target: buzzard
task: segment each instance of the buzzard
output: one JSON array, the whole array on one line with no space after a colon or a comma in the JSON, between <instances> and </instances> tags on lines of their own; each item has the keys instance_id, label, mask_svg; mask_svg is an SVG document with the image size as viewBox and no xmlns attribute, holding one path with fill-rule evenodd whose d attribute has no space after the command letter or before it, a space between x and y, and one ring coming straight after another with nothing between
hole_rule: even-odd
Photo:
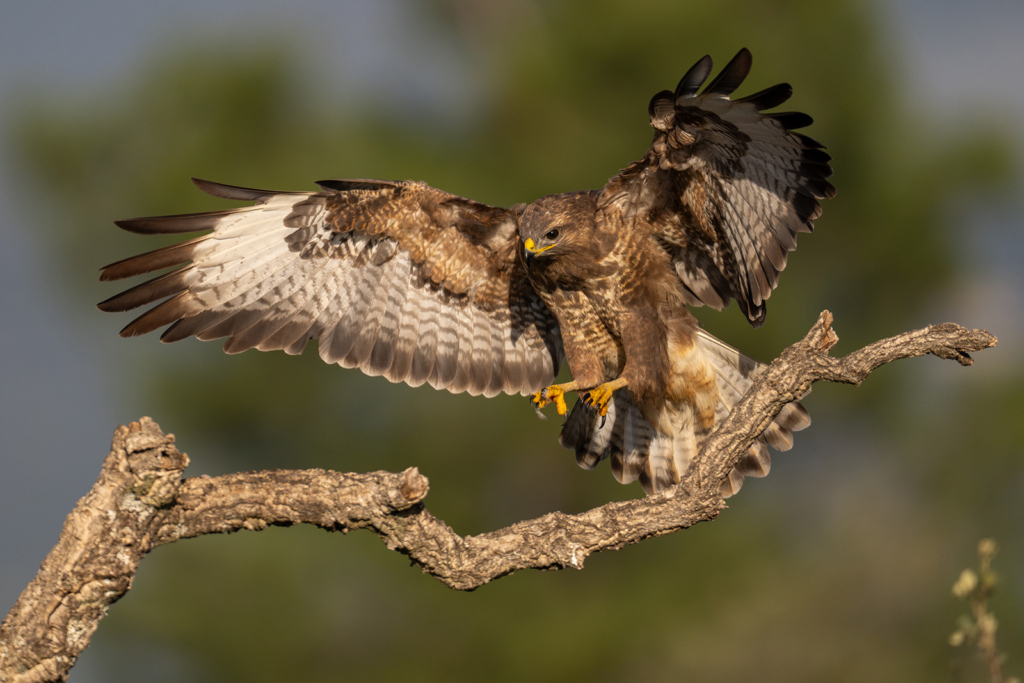
<instances>
[{"instance_id":1,"label":"buzzard","mask_svg":"<svg viewBox=\"0 0 1024 683\"><path fill-rule=\"evenodd\" d=\"M509 208L489 206L412 181L321 180L319 192L264 192L194 179L199 189L221 198L254 202L251 206L210 212L117 221L118 227L139 234L206 233L104 267L101 280L117 280L174 266L178 267L98 304L102 311L120 312L159 302L124 328L120 336L138 336L168 325L161 341L224 339L227 354L254 348L298 354L315 338L322 360L400 382L490 397L502 392L529 395L537 410L552 402L566 419L559 440L589 470L606 458L620 483L639 481L647 494L677 484L700 445L744 393L761 366L703 330L686 306L726 307L733 298L755 328L764 322L767 302L800 232L810 232L821 211L818 199L834 197L829 159L821 144L795 131L812 123L805 113L764 113L789 99L792 87L783 83L734 101L729 96L748 75L752 56L745 48L702 90L713 66L709 55L694 64L674 90L658 92L647 107L655 138L645 155L609 180L603 188L548 196ZM735 494L746 476L765 476L771 464L766 444L783 451L792 446L792 433L811 422L800 403L791 403L778 415L722 485L725 495ZM567 362L573 380L553 385L563 360ZM569 412L564 396L571 391L580 397Z\"/></svg>"}]
</instances>

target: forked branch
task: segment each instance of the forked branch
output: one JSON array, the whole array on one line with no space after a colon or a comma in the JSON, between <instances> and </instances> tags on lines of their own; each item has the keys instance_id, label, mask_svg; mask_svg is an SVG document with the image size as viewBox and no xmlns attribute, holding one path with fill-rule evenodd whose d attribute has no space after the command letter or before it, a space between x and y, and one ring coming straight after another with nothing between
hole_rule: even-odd
<instances>
[{"instance_id":1,"label":"forked branch","mask_svg":"<svg viewBox=\"0 0 1024 683\"><path fill-rule=\"evenodd\" d=\"M618 548L714 519L724 506L719 485L748 447L786 404L801 397L819 380L858 384L876 367L900 358L930 354L971 365L969 353L995 345L995 337L984 330L970 330L948 323L902 334L870 345L841 359L827 355L838 339L832 329L832 315L826 310L804 339L790 347L768 367L707 442L678 487L643 499L610 503L575 516L557 512L474 537L462 537L423 507L429 481L413 467L401 473L345 474L320 470L293 471L281 470L182 479L189 458L175 448L173 435L165 435L149 417L117 429L98 481L67 518L58 542L0 627L0 683L62 681L112 603L127 592L143 556L156 546L199 535L304 523L331 530L372 529L390 549L405 553L428 574L457 590L471 590L521 569L580 568L591 553Z\"/></svg>"}]
</instances>

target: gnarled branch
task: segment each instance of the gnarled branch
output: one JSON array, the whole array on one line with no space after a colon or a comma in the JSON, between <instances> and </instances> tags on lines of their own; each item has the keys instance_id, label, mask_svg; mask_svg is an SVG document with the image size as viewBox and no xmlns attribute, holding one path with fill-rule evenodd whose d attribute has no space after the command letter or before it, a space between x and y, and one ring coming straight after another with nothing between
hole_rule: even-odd
<instances>
[{"instance_id":1,"label":"gnarled branch","mask_svg":"<svg viewBox=\"0 0 1024 683\"><path fill-rule=\"evenodd\" d=\"M819 380L859 384L874 368L900 358L931 354L970 365L969 353L995 345L997 339L987 332L945 323L879 341L838 360L827 355L839 338L832 332L832 315L826 310L804 339L790 347L767 368L706 443L678 487L643 499L610 503L578 515L553 513L474 537L462 537L423 507L429 481L413 467L401 473L345 474L320 470L282 470L182 479L189 458L175 448L173 435L165 435L149 417L117 429L98 481L67 518L59 540L0 627L0 683L63 681L110 605L128 591L142 557L155 546L198 535L306 523L332 530L373 529L390 549L406 554L425 571L452 588L469 591L520 569L581 568L586 557L714 519L724 506L719 486L748 447L786 404L801 397Z\"/></svg>"}]
</instances>

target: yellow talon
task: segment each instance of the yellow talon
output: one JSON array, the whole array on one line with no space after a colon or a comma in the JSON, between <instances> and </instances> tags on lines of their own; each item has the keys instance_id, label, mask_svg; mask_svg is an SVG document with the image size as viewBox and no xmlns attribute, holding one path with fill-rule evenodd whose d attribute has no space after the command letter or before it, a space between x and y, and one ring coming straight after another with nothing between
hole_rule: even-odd
<instances>
[{"instance_id":1,"label":"yellow talon","mask_svg":"<svg viewBox=\"0 0 1024 683\"><path fill-rule=\"evenodd\" d=\"M590 406L598 410L601 417L606 417L608 410L608 404L613 395L614 391L622 387L626 386L626 381L621 378L608 382L606 382L583 394L583 400Z\"/></svg>"},{"instance_id":2,"label":"yellow talon","mask_svg":"<svg viewBox=\"0 0 1024 683\"><path fill-rule=\"evenodd\" d=\"M564 396L564 391L562 387L558 385L553 385L533 394L531 400L535 407L538 411L549 403L555 403L558 415L565 415L567 411L567 407Z\"/></svg>"},{"instance_id":3,"label":"yellow talon","mask_svg":"<svg viewBox=\"0 0 1024 683\"><path fill-rule=\"evenodd\" d=\"M602 384L584 395L584 400L592 407L598 410L600 415L603 417L607 415L608 403L613 393L612 391L608 389L606 384Z\"/></svg>"}]
</instances>

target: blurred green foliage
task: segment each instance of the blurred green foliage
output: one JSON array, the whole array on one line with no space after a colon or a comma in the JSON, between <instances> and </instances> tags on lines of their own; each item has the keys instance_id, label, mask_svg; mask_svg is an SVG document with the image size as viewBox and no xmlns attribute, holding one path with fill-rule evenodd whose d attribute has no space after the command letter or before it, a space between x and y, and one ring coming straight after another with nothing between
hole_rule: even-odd
<instances>
[{"instance_id":1,"label":"blurred green foliage","mask_svg":"<svg viewBox=\"0 0 1024 683\"><path fill-rule=\"evenodd\" d=\"M742 45L752 49L756 65L741 95L787 79L796 92L788 107L811 113L818 122L807 131L833 153L839 197L827 204L816 235L804 236L771 303L766 327L753 333L736 310L697 312L713 332L766 361L804 333L823 307L835 313L843 351L926 322L922 308L948 286L956 267L949 200L973 188L990 188L1010 175L1004 136L979 126L953 137L928 131L913 104L901 98L896 48L884 46L871 6L856 2L728 0L703 4L648 0L630 3L566 0L547 4L435 2L423 29L460 44L480 81L481 106L459 126L428 118L401 96L389 107L347 101L340 112L326 105L345 95L307 66L286 37L235 44L221 36L166 50L107 93L27 104L12 131L45 234L58 258L65 287L84 307L115 292L96 282L96 267L157 244L112 228L111 219L224 208L225 202L201 195L186 180L190 176L270 189L308 189L314 179L336 177L414 178L481 201L505 206L549 193L596 187L647 149L647 100L708 51L723 65ZM1022 423L1015 419L1024 405L1019 375L956 384L940 406L913 411L914 385L923 370L882 371L857 391L818 388L808 404L817 422L777 464L775 478L751 484L716 523L589 560L585 572L521 573L469 594L455 594L425 577L366 533L342 538L303 528L202 538L158 550L144 562L131 595L112 610L86 656L99 658L111 681L162 680L125 653L156 650L185 668L191 681L338 680L644 680L879 681L944 680L949 579L977 534L1019 535ZM432 479L428 507L461 533L477 533L556 509L574 512L641 491L616 485L607 472L584 474L555 442L558 424L537 422L524 398L500 397L489 401L400 386L321 364L311 348L301 357L251 352L230 359L194 340L159 349L155 339L117 340L116 318L95 314L110 331L110 344L152 348L119 370L128 419L151 413L193 455L193 473L280 467L326 467L348 471L418 467ZM1020 611L1004 610L1006 643L1024 642Z\"/></svg>"}]
</instances>

